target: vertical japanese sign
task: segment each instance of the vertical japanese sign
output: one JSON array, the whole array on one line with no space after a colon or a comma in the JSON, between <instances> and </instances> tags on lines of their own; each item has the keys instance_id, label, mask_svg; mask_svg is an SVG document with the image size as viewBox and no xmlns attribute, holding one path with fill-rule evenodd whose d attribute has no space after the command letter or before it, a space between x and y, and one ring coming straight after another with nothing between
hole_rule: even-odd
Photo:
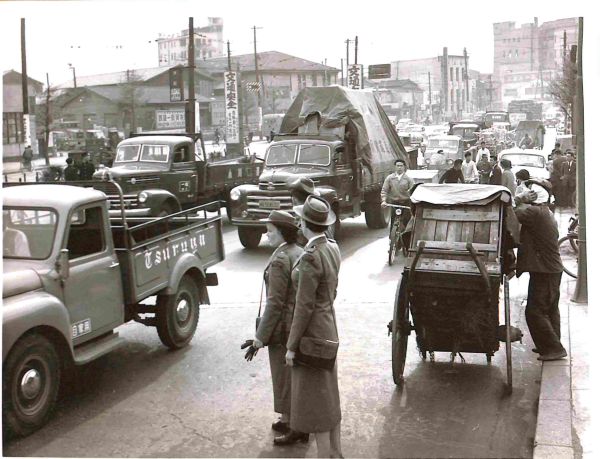
<instances>
[{"instance_id":1,"label":"vertical japanese sign","mask_svg":"<svg viewBox=\"0 0 600 459\"><path fill-rule=\"evenodd\" d=\"M353 64L348 66L348 87L351 89L362 89L362 64Z\"/></svg>"},{"instance_id":2,"label":"vertical japanese sign","mask_svg":"<svg viewBox=\"0 0 600 459\"><path fill-rule=\"evenodd\" d=\"M182 68L178 67L169 69L170 98L171 103L172 102L184 101L183 86L183 73Z\"/></svg>"},{"instance_id":3,"label":"vertical japanese sign","mask_svg":"<svg viewBox=\"0 0 600 459\"><path fill-rule=\"evenodd\" d=\"M237 74L234 72L224 72L225 102L225 126L227 143L239 143L239 114L238 97Z\"/></svg>"},{"instance_id":4,"label":"vertical japanese sign","mask_svg":"<svg viewBox=\"0 0 600 459\"><path fill-rule=\"evenodd\" d=\"M23 117L24 143L33 147L32 143L31 128L31 119L29 114L23 114Z\"/></svg>"}]
</instances>

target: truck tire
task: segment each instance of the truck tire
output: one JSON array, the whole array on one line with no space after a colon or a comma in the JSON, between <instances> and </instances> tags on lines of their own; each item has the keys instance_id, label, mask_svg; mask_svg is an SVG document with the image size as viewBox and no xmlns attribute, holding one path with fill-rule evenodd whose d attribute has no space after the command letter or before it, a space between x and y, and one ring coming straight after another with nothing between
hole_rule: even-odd
<instances>
[{"instance_id":1,"label":"truck tire","mask_svg":"<svg viewBox=\"0 0 600 459\"><path fill-rule=\"evenodd\" d=\"M20 339L14 346L5 362L3 370L3 420L4 428L10 436L26 436L43 426L48 420L56 402L61 376L61 367L57 351L51 342L43 336L38 334L30 334Z\"/></svg>"},{"instance_id":2,"label":"truck tire","mask_svg":"<svg viewBox=\"0 0 600 459\"><path fill-rule=\"evenodd\" d=\"M194 280L191 276L185 274L180 281L177 291L174 295L159 295L157 299L157 329L160 340L163 344L171 349L179 349L187 345L191 340L196 330L199 318L199 306L200 298L199 289Z\"/></svg>"},{"instance_id":3,"label":"truck tire","mask_svg":"<svg viewBox=\"0 0 600 459\"><path fill-rule=\"evenodd\" d=\"M372 199L368 200L366 204L365 213L365 217L367 226L371 229L380 229L385 228L389 225L390 219L390 213L389 208L385 209L381 207L381 199L378 192L377 195L373 194Z\"/></svg>"},{"instance_id":4,"label":"truck tire","mask_svg":"<svg viewBox=\"0 0 600 459\"><path fill-rule=\"evenodd\" d=\"M174 211L171 206L168 202L164 202L160 207L157 212L156 216L159 217L165 217L173 213L174 213Z\"/></svg>"},{"instance_id":5,"label":"truck tire","mask_svg":"<svg viewBox=\"0 0 600 459\"><path fill-rule=\"evenodd\" d=\"M257 248L260 242L262 235L262 230L256 228L239 226L238 229L238 236L241 243L244 247L249 249L253 249Z\"/></svg>"}]
</instances>

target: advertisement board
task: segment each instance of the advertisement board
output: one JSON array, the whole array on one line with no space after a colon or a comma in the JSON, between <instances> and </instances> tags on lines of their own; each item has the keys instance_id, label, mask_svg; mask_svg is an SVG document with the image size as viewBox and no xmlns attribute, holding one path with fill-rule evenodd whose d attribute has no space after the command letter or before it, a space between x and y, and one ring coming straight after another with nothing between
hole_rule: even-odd
<instances>
[{"instance_id":1,"label":"advertisement board","mask_svg":"<svg viewBox=\"0 0 600 459\"><path fill-rule=\"evenodd\" d=\"M353 64L348 66L348 87L351 89L362 89L362 64Z\"/></svg>"},{"instance_id":2,"label":"advertisement board","mask_svg":"<svg viewBox=\"0 0 600 459\"><path fill-rule=\"evenodd\" d=\"M240 143L239 132L239 109L237 76L236 72L224 72L224 85L225 89L224 93L225 99L225 138L228 143Z\"/></svg>"},{"instance_id":3,"label":"advertisement board","mask_svg":"<svg viewBox=\"0 0 600 459\"><path fill-rule=\"evenodd\" d=\"M156 122L156 129L170 129L181 128L185 129L186 126L185 121L185 109L178 109L174 110L155 110Z\"/></svg>"}]
</instances>

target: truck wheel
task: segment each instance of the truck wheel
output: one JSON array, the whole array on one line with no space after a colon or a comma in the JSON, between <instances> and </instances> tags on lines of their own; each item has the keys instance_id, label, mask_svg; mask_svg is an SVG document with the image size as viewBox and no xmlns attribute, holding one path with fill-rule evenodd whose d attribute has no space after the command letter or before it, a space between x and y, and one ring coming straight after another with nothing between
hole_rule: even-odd
<instances>
[{"instance_id":1,"label":"truck wheel","mask_svg":"<svg viewBox=\"0 0 600 459\"><path fill-rule=\"evenodd\" d=\"M244 247L249 249L253 249L257 248L260 242L262 235L262 230L257 228L245 227L240 226L238 229L238 233L239 239L241 243Z\"/></svg>"},{"instance_id":2,"label":"truck wheel","mask_svg":"<svg viewBox=\"0 0 600 459\"><path fill-rule=\"evenodd\" d=\"M28 435L43 426L47 421L56 402L60 381L60 364L57 352L53 345L44 336L33 334L20 339L11 351L4 365L3 372L3 422L6 430L11 434L17 436L23 436Z\"/></svg>"},{"instance_id":3,"label":"truck wheel","mask_svg":"<svg viewBox=\"0 0 600 459\"><path fill-rule=\"evenodd\" d=\"M193 336L196 330L199 318L199 304L200 300L198 287L191 276L185 275L180 281L177 291L174 295L159 295L157 299L157 329L160 340L166 346L172 349L180 349L189 343Z\"/></svg>"},{"instance_id":4,"label":"truck wheel","mask_svg":"<svg viewBox=\"0 0 600 459\"><path fill-rule=\"evenodd\" d=\"M381 207L381 201L378 195L377 198L369 201L367 203L365 211L365 217L367 226L371 229L377 229L386 228L389 224L391 212L389 207L385 209Z\"/></svg>"},{"instance_id":5,"label":"truck wheel","mask_svg":"<svg viewBox=\"0 0 600 459\"><path fill-rule=\"evenodd\" d=\"M171 205L170 204L165 202L160 207L158 211L156 216L159 217L165 217L173 213L175 213L174 212Z\"/></svg>"}]
</instances>

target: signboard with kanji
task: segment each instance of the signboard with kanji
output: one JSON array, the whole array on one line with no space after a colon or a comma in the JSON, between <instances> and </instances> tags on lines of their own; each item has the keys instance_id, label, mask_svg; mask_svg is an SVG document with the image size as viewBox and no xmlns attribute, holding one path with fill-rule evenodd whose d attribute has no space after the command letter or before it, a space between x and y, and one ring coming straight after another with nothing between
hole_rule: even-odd
<instances>
[{"instance_id":1,"label":"signboard with kanji","mask_svg":"<svg viewBox=\"0 0 600 459\"><path fill-rule=\"evenodd\" d=\"M178 102L184 100L183 84L183 68L179 67L169 69L170 98L170 102Z\"/></svg>"},{"instance_id":2,"label":"signboard with kanji","mask_svg":"<svg viewBox=\"0 0 600 459\"><path fill-rule=\"evenodd\" d=\"M156 120L156 129L175 129L186 128L185 117L185 109L180 109L176 110L155 110Z\"/></svg>"},{"instance_id":3,"label":"signboard with kanji","mask_svg":"<svg viewBox=\"0 0 600 459\"><path fill-rule=\"evenodd\" d=\"M261 88L260 82L247 82L246 85L247 90L251 92L256 92L260 90Z\"/></svg>"},{"instance_id":4,"label":"signboard with kanji","mask_svg":"<svg viewBox=\"0 0 600 459\"><path fill-rule=\"evenodd\" d=\"M224 75L225 113L225 137L228 143L240 143L239 132L239 108L238 95L237 76L236 72L225 72Z\"/></svg>"},{"instance_id":5,"label":"signboard with kanji","mask_svg":"<svg viewBox=\"0 0 600 459\"><path fill-rule=\"evenodd\" d=\"M362 64L353 64L348 66L348 87L351 89L362 89Z\"/></svg>"},{"instance_id":6,"label":"signboard with kanji","mask_svg":"<svg viewBox=\"0 0 600 459\"><path fill-rule=\"evenodd\" d=\"M368 79L376 79L391 78L391 64L380 64L378 65L369 65L368 70Z\"/></svg>"}]
</instances>

